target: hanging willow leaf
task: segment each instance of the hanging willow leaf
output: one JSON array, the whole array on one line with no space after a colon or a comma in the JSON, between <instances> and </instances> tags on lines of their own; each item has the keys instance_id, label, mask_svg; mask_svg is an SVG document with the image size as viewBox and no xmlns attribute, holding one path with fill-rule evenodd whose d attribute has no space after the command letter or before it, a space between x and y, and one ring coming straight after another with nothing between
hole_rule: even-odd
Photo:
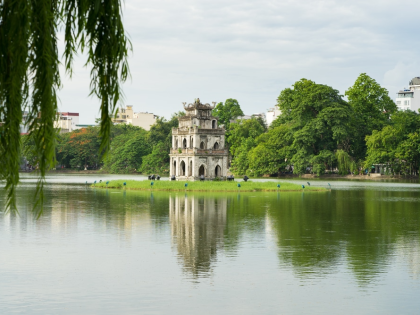
<instances>
[{"instance_id":1,"label":"hanging willow leaf","mask_svg":"<svg viewBox=\"0 0 420 315\"><path fill-rule=\"evenodd\" d=\"M20 137L20 127L22 123L22 113L25 108L28 112L25 122L30 131L29 135L35 143L39 175L34 206L38 211L38 215L42 214L43 192L46 172L56 164L55 155L56 132L54 125L57 109L57 92L61 85L59 70L60 60L57 47L57 34L61 26L64 26L65 67L68 74L72 74L74 56L79 50L87 54L86 65L91 67L91 94L96 96L100 99L101 121L101 153L106 154L109 148L111 118L115 111L116 105L123 97L121 85L129 76L129 69L127 60L128 52L132 49L125 33L121 17L121 2L117 0L1 0L0 5L0 156L3 166L0 171L1 178L6 180L7 199L6 210L16 211L15 191L19 180L19 166L21 142Z\"/></svg>"}]
</instances>

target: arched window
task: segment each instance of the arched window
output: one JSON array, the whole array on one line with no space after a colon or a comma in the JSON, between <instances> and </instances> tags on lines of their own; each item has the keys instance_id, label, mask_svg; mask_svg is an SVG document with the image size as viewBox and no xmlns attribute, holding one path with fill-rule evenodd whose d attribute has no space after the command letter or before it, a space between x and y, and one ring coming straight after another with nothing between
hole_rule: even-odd
<instances>
[{"instance_id":1,"label":"arched window","mask_svg":"<svg viewBox=\"0 0 420 315\"><path fill-rule=\"evenodd\" d=\"M193 146L193 139L191 136L190 143L190 147L192 150Z\"/></svg>"},{"instance_id":2,"label":"arched window","mask_svg":"<svg viewBox=\"0 0 420 315\"><path fill-rule=\"evenodd\" d=\"M203 140L200 144L200 149L205 149L205 145Z\"/></svg>"},{"instance_id":3,"label":"arched window","mask_svg":"<svg viewBox=\"0 0 420 315\"><path fill-rule=\"evenodd\" d=\"M180 176L185 176L185 162L183 161L181 161L180 166Z\"/></svg>"},{"instance_id":4,"label":"arched window","mask_svg":"<svg viewBox=\"0 0 420 315\"><path fill-rule=\"evenodd\" d=\"M175 149L179 148L178 147L178 141L176 138L175 143Z\"/></svg>"},{"instance_id":5,"label":"arched window","mask_svg":"<svg viewBox=\"0 0 420 315\"><path fill-rule=\"evenodd\" d=\"M216 129L216 120L213 120L212 123L212 129Z\"/></svg>"},{"instance_id":6,"label":"arched window","mask_svg":"<svg viewBox=\"0 0 420 315\"><path fill-rule=\"evenodd\" d=\"M187 147L187 141L184 137L183 144L183 148L186 149Z\"/></svg>"},{"instance_id":7,"label":"arched window","mask_svg":"<svg viewBox=\"0 0 420 315\"><path fill-rule=\"evenodd\" d=\"M193 163L191 160L189 164L188 176L193 176L193 172L192 171L193 167Z\"/></svg>"},{"instance_id":8,"label":"arched window","mask_svg":"<svg viewBox=\"0 0 420 315\"><path fill-rule=\"evenodd\" d=\"M203 176L201 175L205 176L205 169L204 165L201 165L199 169L199 176Z\"/></svg>"},{"instance_id":9,"label":"arched window","mask_svg":"<svg viewBox=\"0 0 420 315\"><path fill-rule=\"evenodd\" d=\"M221 168L218 164L215 168L215 177L220 177L221 175Z\"/></svg>"},{"instance_id":10,"label":"arched window","mask_svg":"<svg viewBox=\"0 0 420 315\"><path fill-rule=\"evenodd\" d=\"M215 150L219 149L219 145L217 141L214 145L213 149L214 147L214 151Z\"/></svg>"},{"instance_id":11,"label":"arched window","mask_svg":"<svg viewBox=\"0 0 420 315\"><path fill-rule=\"evenodd\" d=\"M173 175L177 176L176 169L176 161L174 161L173 164Z\"/></svg>"}]
</instances>

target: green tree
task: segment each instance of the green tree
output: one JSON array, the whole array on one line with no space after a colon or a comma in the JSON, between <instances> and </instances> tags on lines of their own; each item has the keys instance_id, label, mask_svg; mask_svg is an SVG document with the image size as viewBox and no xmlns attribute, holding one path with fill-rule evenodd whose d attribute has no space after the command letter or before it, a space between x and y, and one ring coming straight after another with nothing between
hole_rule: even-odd
<instances>
[{"instance_id":1,"label":"green tree","mask_svg":"<svg viewBox=\"0 0 420 315\"><path fill-rule=\"evenodd\" d=\"M19 180L19 166L21 145L20 134L20 125L22 121L22 107L30 111L26 123L34 140L40 173L37 192L37 201L35 206L43 203L42 189L46 171L55 165L55 154L56 134L54 123L57 110L57 91L60 87L59 59L57 46L58 30L64 28L65 63L66 72L72 75L73 59L79 48L87 53L87 64L91 66L91 94L100 98L101 120L101 150L108 150L112 114L122 94L121 82L125 81L129 74L127 59L128 52L131 48L124 31L121 16L121 0L102 1L98 0L22 0L18 1L6 0L0 2L0 119L2 123L0 127L0 149L3 172L6 182L7 197L6 209L16 209L15 190Z\"/></svg>"},{"instance_id":2,"label":"green tree","mask_svg":"<svg viewBox=\"0 0 420 315\"><path fill-rule=\"evenodd\" d=\"M148 155L144 157L140 171L145 174L164 174L169 172L168 154L166 146L164 142L160 142L155 146L153 148L153 152Z\"/></svg>"},{"instance_id":3,"label":"green tree","mask_svg":"<svg viewBox=\"0 0 420 315\"><path fill-rule=\"evenodd\" d=\"M149 142L147 141L148 137L148 133L142 128L130 125L124 125L124 127L118 129L126 131L118 135L112 139L110 151L105 161L104 168L112 173L131 173L139 170L142 164L143 157L147 155L151 152L151 147Z\"/></svg>"},{"instance_id":4,"label":"green tree","mask_svg":"<svg viewBox=\"0 0 420 315\"><path fill-rule=\"evenodd\" d=\"M367 154L365 163L365 167L369 169L372 164L383 164L387 165L388 170L392 170L393 174L412 174L418 171L420 160L419 134L420 126L420 115L412 111L399 111L391 116L390 125L385 126L381 131L374 130L370 136L366 136Z\"/></svg>"},{"instance_id":5,"label":"green tree","mask_svg":"<svg viewBox=\"0 0 420 315\"><path fill-rule=\"evenodd\" d=\"M251 173L255 176L260 176L266 174L278 174L279 172L286 171L286 167L290 164L290 159L294 153L292 146L293 140L293 136L289 129L288 125L284 124L271 129L266 133L260 135L256 140L257 146L251 149L248 154L249 165L249 169L248 173Z\"/></svg>"},{"instance_id":6,"label":"green tree","mask_svg":"<svg viewBox=\"0 0 420 315\"><path fill-rule=\"evenodd\" d=\"M226 133L228 145L229 143L230 154L234 157L239 153L239 149L241 146L243 141L248 138L252 138L254 142L257 137L265 132L266 128L262 121L253 117L253 118L245 120L240 120L237 122L230 124L229 130Z\"/></svg>"},{"instance_id":7,"label":"green tree","mask_svg":"<svg viewBox=\"0 0 420 315\"><path fill-rule=\"evenodd\" d=\"M352 108L342 98L338 91L328 86L319 84L306 79L302 79L294 84L292 88L287 88L281 92L278 98L278 105L282 112L275 124L276 126L287 123L293 135L293 148L295 152L292 158L294 169L294 173L299 174L305 173L308 166L316 164L317 173L321 173L322 168L327 168L329 163L333 161L332 157L336 149L342 149L348 152L350 148L351 132L349 121L352 116Z\"/></svg>"},{"instance_id":8,"label":"green tree","mask_svg":"<svg viewBox=\"0 0 420 315\"><path fill-rule=\"evenodd\" d=\"M348 98L348 102L353 109L352 124L353 129L352 154L355 158L364 159L366 152L366 144L364 140L367 135L371 135L374 130L381 130L385 125L389 124L391 115L397 111L397 107L393 100L389 96L387 90L379 85L373 78L369 77L366 73L362 73L356 80L353 86L348 89L345 94Z\"/></svg>"},{"instance_id":9,"label":"green tree","mask_svg":"<svg viewBox=\"0 0 420 315\"><path fill-rule=\"evenodd\" d=\"M218 103L212 113L212 115L219 118L219 123L223 124L225 128L225 129L229 129L230 121L236 119L241 116L245 116L237 100L235 99L230 99L232 98L226 100L224 104L222 102Z\"/></svg>"},{"instance_id":10,"label":"green tree","mask_svg":"<svg viewBox=\"0 0 420 315\"><path fill-rule=\"evenodd\" d=\"M86 168L88 167L97 169L101 162L101 158L98 153L101 141L99 134L99 128L95 127L89 127L76 130L70 133L64 134L60 137L56 148L57 150L56 157L57 155L57 161L61 164L71 168Z\"/></svg>"}]
</instances>

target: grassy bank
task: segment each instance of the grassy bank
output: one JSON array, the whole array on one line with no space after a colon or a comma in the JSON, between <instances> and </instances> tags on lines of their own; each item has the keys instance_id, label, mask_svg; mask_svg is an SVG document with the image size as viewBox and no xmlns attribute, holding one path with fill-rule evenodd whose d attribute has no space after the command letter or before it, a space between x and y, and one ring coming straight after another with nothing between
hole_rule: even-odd
<instances>
[{"instance_id":1,"label":"grassy bank","mask_svg":"<svg viewBox=\"0 0 420 315\"><path fill-rule=\"evenodd\" d=\"M196 181L197 182L174 181L153 181L153 186L151 185L151 181L147 180L142 181L128 180L127 181L121 180L112 180L106 186L106 181L101 183L97 183L91 187L118 189L124 189L124 181L126 184L125 189L130 190L149 190L151 189L159 191L192 191L237 192L239 190L243 192L264 191L271 191L275 192L280 191L302 191L302 185L284 182L254 182L250 181L246 182L227 182L209 181L202 182ZM327 191L324 187L305 186L305 191ZM238 189L238 183L242 186ZM279 183L280 188L276 187ZM188 187L184 187L186 183Z\"/></svg>"}]
</instances>

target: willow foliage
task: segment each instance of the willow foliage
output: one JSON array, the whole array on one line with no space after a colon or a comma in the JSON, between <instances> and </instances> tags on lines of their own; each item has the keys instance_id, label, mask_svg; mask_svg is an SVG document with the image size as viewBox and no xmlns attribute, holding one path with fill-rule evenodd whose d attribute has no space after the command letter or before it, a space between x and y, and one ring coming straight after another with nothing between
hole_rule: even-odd
<instances>
[{"instance_id":1,"label":"willow foliage","mask_svg":"<svg viewBox=\"0 0 420 315\"><path fill-rule=\"evenodd\" d=\"M6 181L5 187L8 193L6 209L16 210L15 190L19 181L20 135L20 124L26 124L35 143L37 160L40 173L34 205L42 205L43 201L42 187L45 181L45 172L54 165L56 136L54 125L57 109L57 91L61 86L59 69L60 59L57 47L57 34L64 29L64 42L65 48L64 57L65 69L71 76L74 56L79 50L88 54L86 65L91 66L91 75L90 94L98 97L100 101L101 121L101 152L108 152L111 118L117 103L122 97L121 83L125 81L129 75L127 56L132 46L125 34L121 16L121 0L0 0L0 147L1 175ZM23 110L29 111L24 123L22 119Z\"/></svg>"}]
</instances>

